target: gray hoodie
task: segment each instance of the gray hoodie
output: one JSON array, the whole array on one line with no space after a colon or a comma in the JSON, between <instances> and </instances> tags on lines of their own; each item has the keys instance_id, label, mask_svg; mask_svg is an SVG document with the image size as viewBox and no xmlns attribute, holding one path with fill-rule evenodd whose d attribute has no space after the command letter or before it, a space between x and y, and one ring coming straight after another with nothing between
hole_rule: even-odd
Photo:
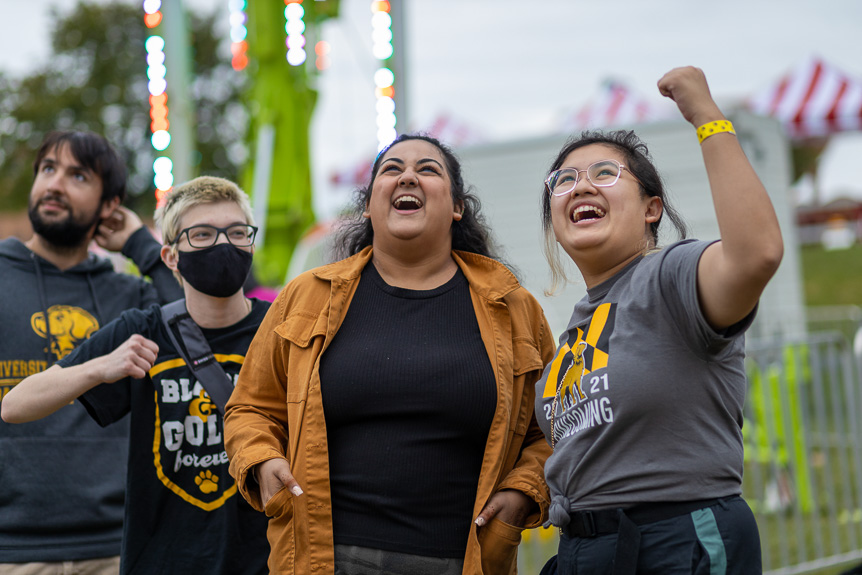
<instances>
[{"instance_id":1,"label":"gray hoodie","mask_svg":"<svg viewBox=\"0 0 862 575\"><path fill-rule=\"evenodd\" d=\"M63 561L112 556L120 553L128 437L128 420L103 429L95 423L77 400L47 418L34 422L15 425L0 422L0 562ZM64 271L31 252L21 241L13 238L0 241L0 321L0 398L25 377L49 367L97 330L128 308L144 308L161 301L154 286L140 278L115 272L109 261L91 254L83 263ZM158 268L154 274L164 301L174 299L182 292L167 270L156 263L159 246L145 230L135 233L128 246L141 269Z\"/></svg>"}]
</instances>

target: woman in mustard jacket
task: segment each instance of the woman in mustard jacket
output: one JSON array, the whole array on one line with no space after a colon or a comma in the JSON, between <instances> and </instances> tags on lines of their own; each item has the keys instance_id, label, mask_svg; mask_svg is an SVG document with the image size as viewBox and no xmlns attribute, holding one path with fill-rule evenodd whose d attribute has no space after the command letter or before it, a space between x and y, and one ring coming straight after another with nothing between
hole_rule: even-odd
<instances>
[{"instance_id":1,"label":"woman in mustard jacket","mask_svg":"<svg viewBox=\"0 0 862 575\"><path fill-rule=\"evenodd\" d=\"M479 212L479 201L465 189L458 161L447 147L427 136L400 136L374 162L370 185L358 193L357 216L342 229L335 242L350 257L299 276L280 292L251 346L227 411L224 431L231 471L245 499L271 517L268 536L272 549L269 566L273 573L310 574L388 573L495 574L515 573L521 530L540 525L547 512L548 495L541 468L550 451L533 415L534 385L556 347L540 306L504 265L492 258L491 240Z\"/></svg>"}]
</instances>

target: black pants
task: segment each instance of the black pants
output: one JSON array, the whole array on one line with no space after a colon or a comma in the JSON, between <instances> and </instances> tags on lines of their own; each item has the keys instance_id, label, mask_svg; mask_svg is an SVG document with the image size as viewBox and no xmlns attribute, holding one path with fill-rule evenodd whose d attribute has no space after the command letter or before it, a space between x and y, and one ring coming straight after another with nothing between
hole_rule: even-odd
<instances>
[{"instance_id":1,"label":"black pants","mask_svg":"<svg viewBox=\"0 0 862 575\"><path fill-rule=\"evenodd\" d=\"M346 545L335 545L335 575L461 575L464 559L444 558L421 556L356 546Z\"/></svg>"},{"instance_id":2,"label":"black pants","mask_svg":"<svg viewBox=\"0 0 862 575\"><path fill-rule=\"evenodd\" d=\"M744 500L738 496L692 513L638 526L641 536L637 564L637 575L759 575L762 571L761 553L758 529L752 512ZM607 534L592 538L560 536L556 575L595 575L612 574L617 538L617 534Z\"/></svg>"}]
</instances>

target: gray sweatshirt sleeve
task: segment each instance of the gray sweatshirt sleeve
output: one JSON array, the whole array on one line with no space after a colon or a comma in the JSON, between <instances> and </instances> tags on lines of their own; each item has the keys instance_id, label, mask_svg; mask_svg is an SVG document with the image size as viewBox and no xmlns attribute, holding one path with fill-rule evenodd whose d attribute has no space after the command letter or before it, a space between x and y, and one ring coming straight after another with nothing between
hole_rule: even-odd
<instances>
[{"instance_id":1,"label":"gray sweatshirt sleeve","mask_svg":"<svg viewBox=\"0 0 862 575\"><path fill-rule=\"evenodd\" d=\"M165 265L162 261L160 255L161 246L144 226L131 235L122 249L121 253L132 260L144 276L149 276L157 292L161 303L167 303L184 297L182 289L170 270Z\"/></svg>"}]
</instances>

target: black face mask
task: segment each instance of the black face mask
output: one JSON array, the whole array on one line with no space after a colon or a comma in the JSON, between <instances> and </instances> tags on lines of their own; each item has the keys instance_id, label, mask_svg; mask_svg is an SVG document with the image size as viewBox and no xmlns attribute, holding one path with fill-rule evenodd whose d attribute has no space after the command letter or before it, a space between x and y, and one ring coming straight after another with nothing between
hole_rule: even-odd
<instances>
[{"instance_id":1,"label":"black face mask","mask_svg":"<svg viewBox=\"0 0 862 575\"><path fill-rule=\"evenodd\" d=\"M253 257L251 253L227 243L222 243L204 249L186 252L179 250L178 269L184 280L197 290L207 295L215 297L228 297L236 293L243 285L250 271Z\"/></svg>"}]
</instances>

